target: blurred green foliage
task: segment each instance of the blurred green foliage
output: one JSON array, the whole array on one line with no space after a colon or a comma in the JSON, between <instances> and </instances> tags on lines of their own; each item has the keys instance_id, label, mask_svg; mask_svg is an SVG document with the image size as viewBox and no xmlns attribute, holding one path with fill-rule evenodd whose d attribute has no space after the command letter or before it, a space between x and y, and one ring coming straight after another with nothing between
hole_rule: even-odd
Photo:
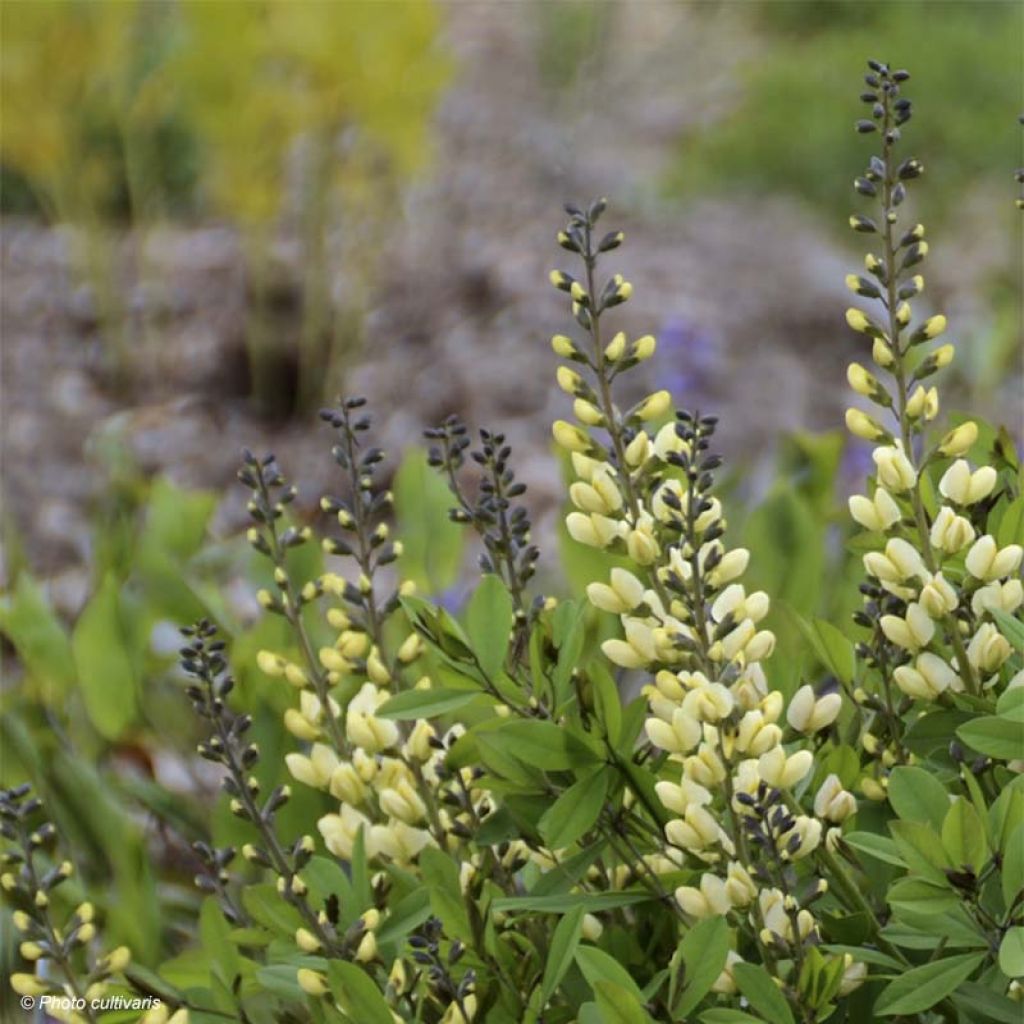
<instances>
[{"instance_id":1,"label":"blurred green foliage","mask_svg":"<svg viewBox=\"0 0 1024 1024\"><path fill-rule=\"evenodd\" d=\"M728 116L709 125L703 122L682 142L667 184L671 191L683 194L739 188L759 194L789 191L837 216L847 211L851 170L863 163L863 145L851 129L862 108L850 94L849 83L867 53L914 70L914 93L922 114L915 118L913 150L943 184L931 187L926 176L922 196L938 218L981 179L993 178L1010 198L1013 170L1019 161L1020 51L1022 20L1020 5L999 0L957 0L931 5L917 2L865 3L854 0L781 0L742 5L757 34L758 46L743 69L743 95Z\"/></svg>"}]
</instances>

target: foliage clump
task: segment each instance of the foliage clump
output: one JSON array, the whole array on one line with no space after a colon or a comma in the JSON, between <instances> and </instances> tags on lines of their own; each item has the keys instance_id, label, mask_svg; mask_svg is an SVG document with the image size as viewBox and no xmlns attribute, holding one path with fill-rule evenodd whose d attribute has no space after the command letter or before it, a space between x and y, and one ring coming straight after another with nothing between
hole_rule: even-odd
<instances>
[{"instance_id":1,"label":"foliage clump","mask_svg":"<svg viewBox=\"0 0 1024 1024\"><path fill-rule=\"evenodd\" d=\"M896 155L913 108L902 93L909 74L871 61L859 133L881 142L855 189L878 206L849 222L878 248L846 283L869 305L846 313L877 369L851 364L847 380L869 406L847 412L849 431L875 446L868 490L849 501L864 573L854 621L796 620L811 653L797 682L773 665L782 618L767 592L747 586L752 553L731 539L712 415L678 409L664 389L623 408L620 378L657 355L654 336L631 337L608 326L634 286L604 266L624 236L600 226L607 204L570 205L558 242L576 264L549 279L567 297L573 332L553 336L557 384L572 399L572 416L552 425L570 474L565 530L590 559L584 592L562 598L535 592L540 557L511 449L500 432L482 429L478 448L457 418L428 431L429 461L449 488L452 521L476 532L482 577L459 615L444 595L424 595L393 525L395 500L362 398L324 410L340 484L319 505L332 524L317 546L275 457L246 453L238 477L250 494L248 542L263 567L257 598L268 623L254 666L277 700L261 744L251 712L240 709L231 647L208 616L186 629L179 655L187 696L204 728L198 754L217 768L226 814L211 837L198 841L199 945L150 972L123 952L72 962L69 943L93 949L99 938L80 905L61 939L40 909L66 869L37 876L30 847L53 841L55 829L26 832L24 789L3 795L4 835L12 841L3 888L36 911L19 910L27 960L53 959L63 974L18 972L14 987L30 996L63 984L70 995L121 971L127 985L165 1000L144 1020L372 1022L702 1022L1017 1021L1024 973L1024 800L1021 468L1008 437L969 419L931 433L940 413L934 377L954 356L942 315L914 318L928 246L922 226L900 224L902 203L922 163Z\"/></svg>"}]
</instances>

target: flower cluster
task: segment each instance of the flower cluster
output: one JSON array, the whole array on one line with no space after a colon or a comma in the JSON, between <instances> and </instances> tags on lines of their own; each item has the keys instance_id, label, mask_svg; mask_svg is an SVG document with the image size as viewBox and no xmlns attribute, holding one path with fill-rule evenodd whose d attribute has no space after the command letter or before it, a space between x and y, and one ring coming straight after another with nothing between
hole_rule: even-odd
<instances>
[{"instance_id":1,"label":"flower cluster","mask_svg":"<svg viewBox=\"0 0 1024 1024\"><path fill-rule=\"evenodd\" d=\"M666 759L655 792L673 817L663 829L671 851L703 866L699 884L678 887L675 897L688 918L733 914L748 926L768 963L784 960L796 966L790 981L794 1000L802 998L795 983L807 948L820 940L810 906L828 888L812 869L799 872L795 866L821 847L826 829L835 829L856 811L856 802L832 774L823 781L809 814L799 808L814 770L814 756L802 740L829 728L840 713L841 696L801 687L786 709L783 694L769 687L761 664L774 649L775 636L762 626L770 605L765 592L748 592L741 581L750 552L725 546L723 506L714 493L714 472L722 460L710 450L716 419L684 412L659 425L671 409L668 392L653 393L623 413L613 401L612 381L656 350L650 336L630 344L622 333L603 344L601 315L630 297L631 287L617 275L601 288L595 278L598 255L621 244L622 234L614 231L595 243L594 227L605 207L601 201L585 211L570 206L570 223L558 240L580 256L585 270L581 280L557 270L551 282L571 295L573 317L590 337L586 348L559 334L552 341L557 354L584 368L559 367L558 383L574 397L575 423L555 422L554 439L570 453L577 480L569 488L575 510L566 518L569 532L579 542L625 556L634 566L612 568L608 581L591 583L586 591L593 606L620 617L623 635L601 645L608 659L622 668L642 670L653 679L644 688L651 714L646 723L647 740ZM856 978L863 968L846 965Z\"/></svg>"},{"instance_id":2,"label":"flower cluster","mask_svg":"<svg viewBox=\"0 0 1024 1024\"><path fill-rule=\"evenodd\" d=\"M1024 684L1024 673L1009 679L1004 669L1013 651L997 616L1014 614L1024 602L1020 573L1022 547L993 530L991 513L1007 490L994 466L971 462L980 447L978 424L968 419L934 439L927 426L939 415L939 396L931 378L954 360L952 343L933 344L946 332L947 320L941 313L917 319L910 302L925 289L920 267L930 251L922 224L900 227L901 209L910 183L924 172L918 159L896 157L902 128L912 117L912 104L901 94L909 74L872 61L862 97L871 114L856 124L861 134L880 136L881 150L854 184L857 192L878 202L877 216L854 215L849 222L854 230L877 239L877 250L865 255L865 274L849 274L847 286L870 303L847 310L847 324L869 341L874 370L852 362L847 374L850 387L874 409L849 408L845 423L854 436L873 442L874 480L868 492L849 498L850 515L868 534L871 549L862 557L868 580L857 621L871 633L859 650L880 684L878 689L854 694L869 723L866 744L886 766L908 757L902 742L902 717L911 708L962 693L977 696ZM881 795L877 784L865 791Z\"/></svg>"},{"instance_id":3,"label":"flower cluster","mask_svg":"<svg viewBox=\"0 0 1024 1024\"><path fill-rule=\"evenodd\" d=\"M96 952L97 937L96 912L91 902L80 902L67 914L56 891L75 874L70 860L53 863L49 859L58 838L53 823L42 820L42 800L31 795L28 784L0 791L0 834L10 843L2 856L0 883L6 901L13 905L13 924L20 937L19 956L33 965L33 971L13 973L10 984L19 995L34 998L48 996L69 997L69 1009L57 1002L48 1012L52 1018L74 1024L96 1021L91 1005L102 997L131 962L131 951L122 945L102 955Z\"/></svg>"}]
</instances>

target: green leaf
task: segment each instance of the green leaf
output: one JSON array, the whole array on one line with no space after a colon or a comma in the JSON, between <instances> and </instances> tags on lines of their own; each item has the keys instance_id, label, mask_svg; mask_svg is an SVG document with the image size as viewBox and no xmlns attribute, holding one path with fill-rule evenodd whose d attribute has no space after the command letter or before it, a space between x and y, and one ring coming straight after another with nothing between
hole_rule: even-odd
<instances>
[{"instance_id":1,"label":"green leaf","mask_svg":"<svg viewBox=\"0 0 1024 1024\"><path fill-rule=\"evenodd\" d=\"M901 820L923 822L940 829L950 807L950 801L946 789L932 774L919 767L899 766L894 768L890 776L888 791L889 802Z\"/></svg>"},{"instance_id":2,"label":"green leaf","mask_svg":"<svg viewBox=\"0 0 1024 1024\"><path fill-rule=\"evenodd\" d=\"M795 1024L789 1005L771 977L764 968L753 964L736 962L731 969L738 986L754 1010L772 1024Z\"/></svg>"},{"instance_id":3,"label":"green leaf","mask_svg":"<svg viewBox=\"0 0 1024 1024\"><path fill-rule=\"evenodd\" d=\"M960 906L959 896L947 887L915 877L899 879L888 889L887 900L891 905L901 910L908 909L924 915L944 914Z\"/></svg>"},{"instance_id":4,"label":"green leaf","mask_svg":"<svg viewBox=\"0 0 1024 1024\"><path fill-rule=\"evenodd\" d=\"M455 503L446 485L437 472L428 466L424 451L410 448L406 454L395 476L393 487L397 535L401 537L403 549L397 563L400 577L414 581L423 593L437 593L455 582L462 561L463 530L449 519L448 511Z\"/></svg>"},{"instance_id":5,"label":"green leaf","mask_svg":"<svg viewBox=\"0 0 1024 1024\"><path fill-rule=\"evenodd\" d=\"M999 951L998 960L1000 968L1004 974L1011 978L1018 978L1024 976L1024 927L1017 926L1008 930L1004 936Z\"/></svg>"},{"instance_id":6,"label":"green leaf","mask_svg":"<svg viewBox=\"0 0 1024 1024\"><path fill-rule=\"evenodd\" d=\"M98 590L81 614L72 635L72 647L83 698L89 718L100 733L109 740L116 740L136 718L137 696L135 671L118 582L112 574L108 574Z\"/></svg>"},{"instance_id":7,"label":"green leaf","mask_svg":"<svg viewBox=\"0 0 1024 1024\"><path fill-rule=\"evenodd\" d=\"M488 747L514 757L526 765L546 771L567 770L595 763L598 758L584 743L565 728L549 721L533 720L507 720L497 730L477 733L477 741L481 748Z\"/></svg>"},{"instance_id":8,"label":"green leaf","mask_svg":"<svg viewBox=\"0 0 1024 1024\"><path fill-rule=\"evenodd\" d=\"M1000 520L996 536L997 545L1002 548L1011 544L1024 544L1024 497L1018 497L1006 507Z\"/></svg>"},{"instance_id":9,"label":"green leaf","mask_svg":"<svg viewBox=\"0 0 1024 1024\"><path fill-rule=\"evenodd\" d=\"M952 866L945 854L938 831L931 826L921 822L909 821L890 821L889 827L900 854L910 869L925 877L941 883L945 877L944 872Z\"/></svg>"},{"instance_id":10,"label":"green leaf","mask_svg":"<svg viewBox=\"0 0 1024 1024\"><path fill-rule=\"evenodd\" d=\"M244 907L254 921L273 932L294 942L294 933L302 924L302 920L298 912L284 901L274 885L268 883L257 885L248 885L242 889L242 902Z\"/></svg>"},{"instance_id":11,"label":"green leaf","mask_svg":"<svg viewBox=\"0 0 1024 1024\"><path fill-rule=\"evenodd\" d=\"M544 1005L550 1000L572 962L581 937L584 908L580 906L567 912L561 919L555 929L550 945L542 983L542 994Z\"/></svg>"},{"instance_id":12,"label":"green leaf","mask_svg":"<svg viewBox=\"0 0 1024 1024\"><path fill-rule=\"evenodd\" d=\"M13 593L0 604L0 630L12 643L29 674L57 694L64 694L76 684L76 671L70 643L66 631L48 604L41 589L28 573L21 572Z\"/></svg>"},{"instance_id":13,"label":"green leaf","mask_svg":"<svg viewBox=\"0 0 1024 1024\"><path fill-rule=\"evenodd\" d=\"M574 784L557 798L555 802L539 821L539 829L549 848L558 850L568 847L591 829L602 811L609 782L609 770L602 769Z\"/></svg>"},{"instance_id":14,"label":"green leaf","mask_svg":"<svg viewBox=\"0 0 1024 1024\"><path fill-rule=\"evenodd\" d=\"M413 890L393 907L377 933L378 944L383 945L403 939L429 917L431 912L430 891L426 888L420 887Z\"/></svg>"},{"instance_id":15,"label":"green leaf","mask_svg":"<svg viewBox=\"0 0 1024 1024\"><path fill-rule=\"evenodd\" d=\"M493 678L498 674L504 664L508 650L514 618L512 598L504 584L496 574L485 574L471 598L466 612L466 630L483 671L488 678Z\"/></svg>"},{"instance_id":16,"label":"green leaf","mask_svg":"<svg viewBox=\"0 0 1024 1024\"><path fill-rule=\"evenodd\" d=\"M442 922L449 937L461 939L465 943L472 943L473 935L459 880L459 870L452 858L436 847L426 847L420 855L420 866L424 882L429 886L433 912Z\"/></svg>"},{"instance_id":17,"label":"green leaf","mask_svg":"<svg viewBox=\"0 0 1024 1024\"><path fill-rule=\"evenodd\" d=\"M762 1024L760 1019L741 1011L729 1008L715 1008L705 1011L700 1018L701 1024Z\"/></svg>"},{"instance_id":18,"label":"green leaf","mask_svg":"<svg viewBox=\"0 0 1024 1024\"><path fill-rule=\"evenodd\" d=\"M623 987L607 980L597 980L593 985L598 1006L605 1024L651 1024L651 1018L644 1009L639 999Z\"/></svg>"},{"instance_id":19,"label":"green leaf","mask_svg":"<svg viewBox=\"0 0 1024 1024\"><path fill-rule=\"evenodd\" d=\"M1021 1024L1021 1005L981 984L966 981L959 986L953 998L966 1017L981 1024Z\"/></svg>"},{"instance_id":20,"label":"green leaf","mask_svg":"<svg viewBox=\"0 0 1024 1024\"><path fill-rule=\"evenodd\" d=\"M655 897L648 890L626 890L624 891L589 893L569 893L538 896L504 897L494 900L492 904L493 909L501 911L541 912L546 913L565 913L580 906L588 912L595 912L652 901Z\"/></svg>"},{"instance_id":21,"label":"green leaf","mask_svg":"<svg viewBox=\"0 0 1024 1024\"><path fill-rule=\"evenodd\" d=\"M597 995L597 984L602 981L608 981L622 988L642 1004L644 996L630 974L618 961L597 947L589 945L583 945L578 947L575 953L575 960L588 983Z\"/></svg>"},{"instance_id":22,"label":"green leaf","mask_svg":"<svg viewBox=\"0 0 1024 1024\"><path fill-rule=\"evenodd\" d=\"M371 978L356 964L338 960L331 960L327 967L327 980L333 994L346 1012L361 1024L393 1024L393 1018L390 1010L381 993Z\"/></svg>"},{"instance_id":23,"label":"green leaf","mask_svg":"<svg viewBox=\"0 0 1024 1024\"><path fill-rule=\"evenodd\" d=\"M981 716L957 728L957 736L970 747L982 754L1004 760L1014 760L1024 756L1024 723L997 716Z\"/></svg>"},{"instance_id":24,"label":"green leaf","mask_svg":"<svg viewBox=\"0 0 1024 1024\"><path fill-rule=\"evenodd\" d=\"M844 683L849 684L853 682L855 674L855 658L853 644L842 632L829 622L821 619L815 619L809 622L801 616L797 616L797 621L801 631L813 648L818 658L831 674Z\"/></svg>"},{"instance_id":25,"label":"green leaf","mask_svg":"<svg viewBox=\"0 0 1024 1024\"><path fill-rule=\"evenodd\" d=\"M985 958L984 954L969 953L934 961L912 969L901 975L889 984L881 994L875 1004L874 1011L877 1016L890 1016L914 1014L930 1009L949 995L981 965Z\"/></svg>"},{"instance_id":26,"label":"green leaf","mask_svg":"<svg viewBox=\"0 0 1024 1024\"><path fill-rule=\"evenodd\" d=\"M463 707L481 695L481 691L474 689L430 689L409 690L398 694L384 703L375 713L378 717L399 720L410 720L438 717Z\"/></svg>"},{"instance_id":27,"label":"green leaf","mask_svg":"<svg viewBox=\"0 0 1024 1024\"><path fill-rule=\"evenodd\" d=\"M842 836L842 841L854 849L875 859L898 867L905 868L906 864L900 855L896 844L886 837L867 832L853 832Z\"/></svg>"},{"instance_id":28,"label":"green leaf","mask_svg":"<svg viewBox=\"0 0 1024 1024\"><path fill-rule=\"evenodd\" d=\"M952 863L958 867L967 865L978 875L989 857L989 851L984 825L978 813L972 804L960 796L954 803L948 812L942 826L942 836L943 846Z\"/></svg>"},{"instance_id":29,"label":"green leaf","mask_svg":"<svg viewBox=\"0 0 1024 1024\"><path fill-rule=\"evenodd\" d=\"M587 675L592 687L592 696L597 717L604 728L609 743L614 748L620 743L622 730L622 708L621 699L613 675L603 663L597 662L587 668ZM625 757L631 756L632 750L628 749L622 752Z\"/></svg>"},{"instance_id":30,"label":"green leaf","mask_svg":"<svg viewBox=\"0 0 1024 1024\"><path fill-rule=\"evenodd\" d=\"M991 609L990 612L1001 632L1010 643L1020 652L1024 652L1024 623L1000 609Z\"/></svg>"},{"instance_id":31,"label":"green leaf","mask_svg":"<svg viewBox=\"0 0 1024 1024\"><path fill-rule=\"evenodd\" d=\"M1006 846L1001 872L1002 891L1006 905L1010 906L1024 888L1024 824L1020 824L1010 833Z\"/></svg>"},{"instance_id":32,"label":"green leaf","mask_svg":"<svg viewBox=\"0 0 1024 1024\"><path fill-rule=\"evenodd\" d=\"M678 1001L673 1002L671 992L670 999L674 1017L683 1018L693 1010L710 990L725 966L729 949L729 930L724 916L718 916L701 921L688 931L680 943L679 951L685 966L685 986Z\"/></svg>"}]
</instances>

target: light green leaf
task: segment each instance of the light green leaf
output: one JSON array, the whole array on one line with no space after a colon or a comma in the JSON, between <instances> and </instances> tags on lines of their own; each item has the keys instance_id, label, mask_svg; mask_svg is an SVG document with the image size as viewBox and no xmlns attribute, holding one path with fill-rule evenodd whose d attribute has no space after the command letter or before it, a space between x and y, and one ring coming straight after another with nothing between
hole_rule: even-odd
<instances>
[{"instance_id":1,"label":"light green leaf","mask_svg":"<svg viewBox=\"0 0 1024 1024\"><path fill-rule=\"evenodd\" d=\"M481 691L474 689L415 689L402 692L386 701L375 713L378 717L404 721L417 719L438 717L463 707L481 695Z\"/></svg>"},{"instance_id":2,"label":"light green leaf","mask_svg":"<svg viewBox=\"0 0 1024 1024\"><path fill-rule=\"evenodd\" d=\"M896 844L891 840L883 836L867 832L853 832L842 836L842 841L854 849L875 859L898 867L905 868L906 864L900 855Z\"/></svg>"},{"instance_id":3,"label":"light green leaf","mask_svg":"<svg viewBox=\"0 0 1024 1024\"><path fill-rule=\"evenodd\" d=\"M415 449L407 452L395 476L393 487L397 535L402 538L403 550L398 562L399 573L403 579L412 579L423 592L436 593L451 585L457 578L462 558L463 530L449 519L448 510L455 505L455 500L437 472L427 465L425 453Z\"/></svg>"},{"instance_id":4,"label":"light green leaf","mask_svg":"<svg viewBox=\"0 0 1024 1024\"><path fill-rule=\"evenodd\" d=\"M607 980L597 980L593 985L598 1006L605 1024L651 1024L651 1019L641 1004L640 1000L623 987Z\"/></svg>"},{"instance_id":5,"label":"light green leaf","mask_svg":"<svg viewBox=\"0 0 1024 1024\"><path fill-rule=\"evenodd\" d=\"M1024 888L1024 822L1015 828L1007 840L1001 872L1002 891L1008 908Z\"/></svg>"},{"instance_id":6,"label":"light green leaf","mask_svg":"<svg viewBox=\"0 0 1024 1024\"><path fill-rule=\"evenodd\" d=\"M118 739L136 717L137 695L134 662L121 604L120 588L115 577L109 573L80 616L72 635L72 646L82 694L90 720L103 736L111 740Z\"/></svg>"},{"instance_id":7,"label":"light green leaf","mask_svg":"<svg viewBox=\"0 0 1024 1024\"><path fill-rule=\"evenodd\" d=\"M1018 978L1024 976L1024 927L1017 926L1010 929L1006 932L1000 946L998 960L1000 968L1004 974L1011 978Z\"/></svg>"},{"instance_id":8,"label":"light green leaf","mask_svg":"<svg viewBox=\"0 0 1024 1024\"><path fill-rule=\"evenodd\" d=\"M894 768L890 776L888 791L889 802L901 820L923 822L940 829L950 807L950 801L946 789L932 774L919 767L899 766Z\"/></svg>"},{"instance_id":9,"label":"light green leaf","mask_svg":"<svg viewBox=\"0 0 1024 1024\"><path fill-rule=\"evenodd\" d=\"M741 1011L725 1007L706 1010L700 1017L701 1024L762 1024L760 1019Z\"/></svg>"},{"instance_id":10,"label":"light green leaf","mask_svg":"<svg viewBox=\"0 0 1024 1024\"><path fill-rule=\"evenodd\" d=\"M514 757L526 765L545 771L569 770L596 763L597 757L584 743L565 728L549 721L533 720L507 720L500 729L477 733L477 742L482 749L486 747Z\"/></svg>"},{"instance_id":11,"label":"light green leaf","mask_svg":"<svg viewBox=\"0 0 1024 1024\"><path fill-rule=\"evenodd\" d=\"M28 573L22 572L18 577L13 594L0 603L0 631L10 640L30 675L58 694L65 694L76 682L76 669L69 639L63 626L48 604L41 589Z\"/></svg>"},{"instance_id":12,"label":"light green leaf","mask_svg":"<svg viewBox=\"0 0 1024 1024\"><path fill-rule=\"evenodd\" d=\"M609 783L609 772L603 769L575 783L561 795L539 821L540 832L551 849L563 849L571 845L593 827L602 810Z\"/></svg>"},{"instance_id":13,"label":"light green leaf","mask_svg":"<svg viewBox=\"0 0 1024 1024\"><path fill-rule=\"evenodd\" d=\"M1013 646L1019 651L1024 652L1024 622L999 609L991 609L991 613L1000 631Z\"/></svg>"},{"instance_id":14,"label":"light green leaf","mask_svg":"<svg viewBox=\"0 0 1024 1024\"><path fill-rule=\"evenodd\" d=\"M958 867L967 865L978 875L989 857L989 850L983 822L972 804L961 797L957 799L949 810L942 825L942 836L943 846L953 864Z\"/></svg>"},{"instance_id":15,"label":"light green leaf","mask_svg":"<svg viewBox=\"0 0 1024 1024\"><path fill-rule=\"evenodd\" d=\"M830 623L822 619L814 619L809 622L799 615L797 621L803 634L813 648L818 658L831 674L844 683L849 684L853 682L855 673L855 658L853 644L840 630Z\"/></svg>"},{"instance_id":16,"label":"light green leaf","mask_svg":"<svg viewBox=\"0 0 1024 1024\"><path fill-rule=\"evenodd\" d=\"M339 960L330 960L327 967L327 980L333 994L345 1011L361 1024L393 1024L393 1017L380 991L370 977L356 964Z\"/></svg>"},{"instance_id":17,"label":"light green leaf","mask_svg":"<svg viewBox=\"0 0 1024 1024\"><path fill-rule=\"evenodd\" d=\"M718 916L703 920L685 934L680 944L679 951L685 966L685 986L679 999L673 1003L674 992L670 992L670 1002L675 1018L685 1018L701 1001L724 969L729 949L729 930L724 916Z\"/></svg>"},{"instance_id":18,"label":"light green leaf","mask_svg":"<svg viewBox=\"0 0 1024 1024\"><path fill-rule=\"evenodd\" d=\"M901 975L889 984L876 1001L874 1011L877 1016L890 1016L914 1014L930 1009L949 995L978 968L985 959L984 954L968 953L934 961L912 969Z\"/></svg>"},{"instance_id":19,"label":"light green leaf","mask_svg":"<svg viewBox=\"0 0 1024 1024\"><path fill-rule=\"evenodd\" d=\"M513 604L511 596L500 578L493 574L485 574L472 596L466 612L466 630L483 671L488 678L492 678L498 674L504 664L509 645L514 618Z\"/></svg>"},{"instance_id":20,"label":"light green leaf","mask_svg":"<svg viewBox=\"0 0 1024 1024\"><path fill-rule=\"evenodd\" d=\"M753 1008L770 1024L795 1024L789 1005L777 986L764 968L753 964L736 962L732 968L732 973L741 992Z\"/></svg>"},{"instance_id":21,"label":"light green leaf","mask_svg":"<svg viewBox=\"0 0 1024 1024\"><path fill-rule=\"evenodd\" d=\"M542 982L543 1004L547 1003L553 995L573 960L581 936L583 916L585 912L581 905L565 913L555 928L552 938Z\"/></svg>"},{"instance_id":22,"label":"light green leaf","mask_svg":"<svg viewBox=\"0 0 1024 1024\"><path fill-rule=\"evenodd\" d=\"M597 947L589 945L583 945L578 947L575 953L575 960L591 988L597 993L597 983L603 981L608 981L622 988L642 1004L643 998L641 991L629 973L618 961Z\"/></svg>"},{"instance_id":23,"label":"light green leaf","mask_svg":"<svg viewBox=\"0 0 1024 1024\"><path fill-rule=\"evenodd\" d=\"M565 913L580 906L589 912L595 912L652 901L655 897L647 890L623 891L591 893L569 893L538 896L504 897L494 900L492 906L495 910L508 911L556 913Z\"/></svg>"},{"instance_id":24,"label":"light green leaf","mask_svg":"<svg viewBox=\"0 0 1024 1024\"><path fill-rule=\"evenodd\" d=\"M997 716L982 716L960 726L957 730L957 736L966 744L980 753L1002 760L1014 760L1024 756L1024 723Z\"/></svg>"}]
</instances>

